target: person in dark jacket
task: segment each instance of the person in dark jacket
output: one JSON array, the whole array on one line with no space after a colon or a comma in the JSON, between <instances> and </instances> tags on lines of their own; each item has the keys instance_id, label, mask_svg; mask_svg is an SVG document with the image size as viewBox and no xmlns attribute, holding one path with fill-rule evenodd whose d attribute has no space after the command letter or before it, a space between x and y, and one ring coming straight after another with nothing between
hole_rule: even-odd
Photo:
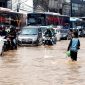
<instances>
[{"instance_id":1,"label":"person in dark jacket","mask_svg":"<svg viewBox=\"0 0 85 85\"><path fill-rule=\"evenodd\" d=\"M7 34L6 30L4 29L6 28L3 28L1 34L1 36L6 36Z\"/></svg>"},{"instance_id":2,"label":"person in dark jacket","mask_svg":"<svg viewBox=\"0 0 85 85\"><path fill-rule=\"evenodd\" d=\"M16 29L12 28L11 28L9 33L9 37L11 41L11 46L12 44L11 49L15 48L16 49L17 49L17 45L16 38Z\"/></svg>"},{"instance_id":3,"label":"person in dark jacket","mask_svg":"<svg viewBox=\"0 0 85 85\"><path fill-rule=\"evenodd\" d=\"M49 29L48 28L45 32L45 36L52 37L52 31Z\"/></svg>"},{"instance_id":4,"label":"person in dark jacket","mask_svg":"<svg viewBox=\"0 0 85 85\"><path fill-rule=\"evenodd\" d=\"M45 34L45 39L46 37L45 42L44 44L51 45L55 44L54 43L54 41L52 37L53 37L53 33L51 29L46 29ZM48 38L49 38L49 39L48 40Z\"/></svg>"},{"instance_id":5,"label":"person in dark jacket","mask_svg":"<svg viewBox=\"0 0 85 85\"><path fill-rule=\"evenodd\" d=\"M78 33L79 32L75 31L73 33L73 38L71 39L67 50L69 51L70 49L70 54L72 61L77 61L77 55L78 51L80 48L80 40L78 38Z\"/></svg>"},{"instance_id":6,"label":"person in dark jacket","mask_svg":"<svg viewBox=\"0 0 85 85\"><path fill-rule=\"evenodd\" d=\"M70 40L72 39L72 33L73 33L72 29L70 29L68 30L67 39Z\"/></svg>"}]
</instances>

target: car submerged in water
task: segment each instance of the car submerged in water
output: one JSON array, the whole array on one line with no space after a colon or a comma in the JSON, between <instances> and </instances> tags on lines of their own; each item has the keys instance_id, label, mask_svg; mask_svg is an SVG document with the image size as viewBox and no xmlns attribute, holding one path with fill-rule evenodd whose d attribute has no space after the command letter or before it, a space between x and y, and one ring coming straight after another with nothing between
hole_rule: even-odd
<instances>
[{"instance_id":1,"label":"car submerged in water","mask_svg":"<svg viewBox=\"0 0 85 85\"><path fill-rule=\"evenodd\" d=\"M42 44L42 31L40 27L36 26L26 26L24 27L23 27L19 33L18 38L17 36L18 44L19 45L36 45L37 46Z\"/></svg>"}]
</instances>

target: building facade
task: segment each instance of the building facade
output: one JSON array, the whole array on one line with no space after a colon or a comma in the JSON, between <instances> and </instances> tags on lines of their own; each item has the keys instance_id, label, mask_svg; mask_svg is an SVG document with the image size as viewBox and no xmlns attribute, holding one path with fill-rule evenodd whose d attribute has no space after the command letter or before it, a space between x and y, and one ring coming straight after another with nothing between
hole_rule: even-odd
<instances>
[{"instance_id":1,"label":"building facade","mask_svg":"<svg viewBox=\"0 0 85 85\"><path fill-rule=\"evenodd\" d=\"M11 3L13 2L10 0L0 0L0 7L9 8L11 9L12 5Z\"/></svg>"},{"instance_id":2,"label":"building facade","mask_svg":"<svg viewBox=\"0 0 85 85\"><path fill-rule=\"evenodd\" d=\"M43 12L48 11L48 4L49 0L33 0L33 2L34 12Z\"/></svg>"},{"instance_id":3,"label":"building facade","mask_svg":"<svg viewBox=\"0 0 85 85\"><path fill-rule=\"evenodd\" d=\"M42 12L40 11L46 12L44 11L54 12L61 13L62 14L71 16L76 17L81 17L85 16L85 0L0 0L0 7L3 7L12 9L13 11L17 11L17 12L21 11L26 12L31 12L35 11Z\"/></svg>"},{"instance_id":4,"label":"building facade","mask_svg":"<svg viewBox=\"0 0 85 85\"><path fill-rule=\"evenodd\" d=\"M36 11L40 12L38 11L43 12L43 11L46 12L44 11L55 12L62 12L62 1L64 0L33 0L34 11Z\"/></svg>"},{"instance_id":5,"label":"building facade","mask_svg":"<svg viewBox=\"0 0 85 85\"><path fill-rule=\"evenodd\" d=\"M85 0L64 0L63 7L63 14L64 14L74 17L81 17L85 16Z\"/></svg>"},{"instance_id":6,"label":"building facade","mask_svg":"<svg viewBox=\"0 0 85 85\"><path fill-rule=\"evenodd\" d=\"M49 5L48 3L49 11L53 12L57 12L62 14L62 6L63 0L49 0Z\"/></svg>"},{"instance_id":7,"label":"building facade","mask_svg":"<svg viewBox=\"0 0 85 85\"><path fill-rule=\"evenodd\" d=\"M82 17L85 16L85 0L71 0L71 7L72 5L71 10L71 16L78 16Z\"/></svg>"},{"instance_id":8,"label":"building facade","mask_svg":"<svg viewBox=\"0 0 85 85\"><path fill-rule=\"evenodd\" d=\"M12 10L14 11L26 13L34 11L33 10L33 0L12 0Z\"/></svg>"}]
</instances>

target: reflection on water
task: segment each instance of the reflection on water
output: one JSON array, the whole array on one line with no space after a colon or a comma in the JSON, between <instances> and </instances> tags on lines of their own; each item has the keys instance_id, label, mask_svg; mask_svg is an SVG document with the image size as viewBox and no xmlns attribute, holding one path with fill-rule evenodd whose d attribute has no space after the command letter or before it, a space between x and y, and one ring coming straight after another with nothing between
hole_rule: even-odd
<instances>
[{"instance_id":1,"label":"reflection on water","mask_svg":"<svg viewBox=\"0 0 85 85\"><path fill-rule=\"evenodd\" d=\"M30 47L19 47L18 50L11 51L4 53L4 56L2 57L0 57L0 85L85 85L85 77L84 79L85 71L85 66L84 58L85 60L84 53L82 56L83 51L80 51L79 54L82 57L77 59L79 60L76 62L69 61L65 54L65 52L67 48L67 45L65 48L64 44L68 45L68 41L62 41L63 43L60 42L60 44L58 41L57 45L53 46L48 46ZM85 48L81 49L82 50Z\"/></svg>"}]
</instances>

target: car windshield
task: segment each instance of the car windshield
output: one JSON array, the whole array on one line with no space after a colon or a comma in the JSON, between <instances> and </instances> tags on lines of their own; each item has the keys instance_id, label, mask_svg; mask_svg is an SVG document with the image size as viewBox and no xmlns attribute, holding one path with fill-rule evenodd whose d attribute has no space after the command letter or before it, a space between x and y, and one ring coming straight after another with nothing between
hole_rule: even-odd
<instances>
[{"instance_id":1,"label":"car windshield","mask_svg":"<svg viewBox=\"0 0 85 85\"><path fill-rule=\"evenodd\" d=\"M38 31L36 28L29 28L27 29L22 29L21 34L22 35L36 35Z\"/></svg>"},{"instance_id":2,"label":"car windshield","mask_svg":"<svg viewBox=\"0 0 85 85\"><path fill-rule=\"evenodd\" d=\"M67 33L69 31L67 30L60 30L61 33Z\"/></svg>"},{"instance_id":3,"label":"car windshield","mask_svg":"<svg viewBox=\"0 0 85 85\"><path fill-rule=\"evenodd\" d=\"M40 27L42 31L42 33L44 33L48 27L49 26L40 26Z\"/></svg>"},{"instance_id":4,"label":"car windshield","mask_svg":"<svg viewBox=\"0 0 85 85\"><path fill-rule=\"evenodd\" d=\"M77 26L77 29L81 29L83 27L81 26Z\"/></svg>"},{"instance_id":5,"label":"car windshield","mask_svg":"<svg viewBox=\"0 0 85 85\"><path fill-rule=\"evenodd\" d=\"M46 27L41 27L42 32L43 34L46 30Z\"/></svg>"}]
</instances>

